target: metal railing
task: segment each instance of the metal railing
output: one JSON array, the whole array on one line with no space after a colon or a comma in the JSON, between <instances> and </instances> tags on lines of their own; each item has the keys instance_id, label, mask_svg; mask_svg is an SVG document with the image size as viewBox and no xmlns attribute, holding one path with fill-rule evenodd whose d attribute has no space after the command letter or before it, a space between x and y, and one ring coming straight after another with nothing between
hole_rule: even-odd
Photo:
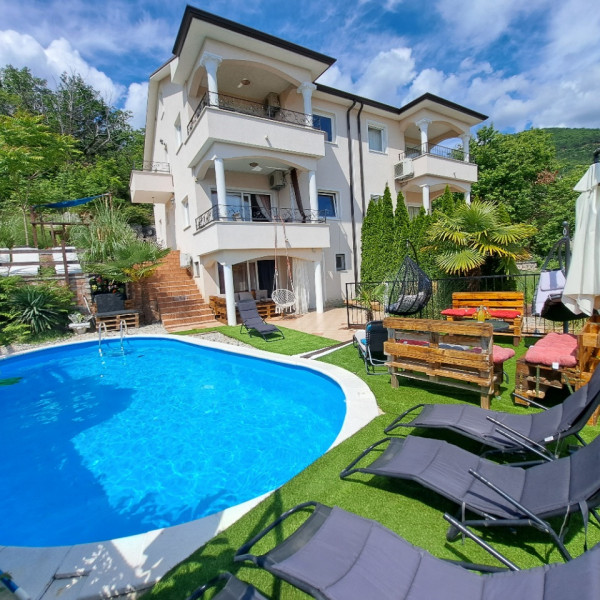
<instances>
[{"instance_id":1,"label":"metal railing","mask_svg":"<svg viewBox=\"0 0 600 600\"><path fill-rule=\"evenodd\" d=\"M320 129L318 120L312 116L265 103L260 103L218 93L207 92L201 100L192 117L187 126L187 134L190 135L205 108L212 107L240 114L243 114L297 125L309 128Z\"/></svg>"},{"instance_id":2,"label":"metal railing","mask_svg":"<svg viewBox=\"0 0 600 600\"><path fill-rule=\"evenodd\" d=\"M275 208L270 211L264 211L258 208L236 205L215 205L197 217L195 220L196 231L199 231L211 223L216 222L272 222L295 223L326 223L326 211L303 210L302 212L295 208L283 208L279 209Z\"/></svg>"},{"instance_id":3,"label":"metal railing","mask_svg":"<svg viewBox=\"0 0 600 600\"><path fill-rule=\"evenodd\" d=\"M442 278L432 280L433 292L432 297L421 313L411 316L415 318L442 319L441 311L452 307L452 293L468 291L496 292L505 291L522 291L524 295L525 312L522 324L522 334L530 336L542 335L552 331L563 333L563 323L550 321L532 314L532 306L539 279L539 273L527 273L518 275ZM346 304L348 328L363 328L368 320L381 320L386 316L385 306L394 300L387 297L388 290L390 290L393 282L358 282L346 284ZM569 332L577 332L582 326L584 320L569 321Z\"/></svg>"},{"instance_id":4,"label":"metal railing","mask_svg":"<svg viewBox=\"0 0 600 600\"><path fill-rule=\"evenodd\" d=\"M133 170L143 171L158 172L170 173L170 164L165 162L141 161L143 162L134 162L133 166Z\"/></svg>"},{"instance_id":5,"label":"metal railing","mask_svg":"<svg viewBox=\"0 0 600 600\"><path fill-rule=\"evenodd\" d=\"M412 146L406 147L405 151L399 153L399 160L404 160L408 158L416 158L423 155L431 155L454 160L463 161L465 160L465 154L462 149L452 148L427 143L417 146Z\"/></svg>"}]
</instances>

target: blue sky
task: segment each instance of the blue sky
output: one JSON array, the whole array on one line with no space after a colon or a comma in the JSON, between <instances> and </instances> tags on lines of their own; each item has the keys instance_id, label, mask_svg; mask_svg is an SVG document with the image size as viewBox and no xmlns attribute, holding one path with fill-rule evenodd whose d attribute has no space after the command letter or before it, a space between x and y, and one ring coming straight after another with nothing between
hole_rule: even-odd
<instances>
[{"instance_id":1,"label":"blue sky","mask_svg":"<svg viewBox=\"0 0 600 600\"><path fill-rule=\"evenodd\" d=\"M334 57L337 61L319 82L399 107L427 91L489 115L489 121L502 131L518 131L531 127L600 127L600 10L595 0L301 0L210 0L192 5ZM148 75L170 58L186 2L177 0L0 0L0 65L28 66L33 73L53 85L64 71L79 73L114 105L133 111L132 125L143 126Z\"/></svg>"}]
</instances>

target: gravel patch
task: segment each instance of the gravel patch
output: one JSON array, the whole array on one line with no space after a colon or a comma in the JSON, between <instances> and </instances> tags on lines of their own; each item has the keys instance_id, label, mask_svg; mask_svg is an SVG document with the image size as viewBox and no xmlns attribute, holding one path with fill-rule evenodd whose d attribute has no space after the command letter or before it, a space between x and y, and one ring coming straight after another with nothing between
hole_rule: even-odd
<instances>
[{"instance_id":1,"label":"gravel patch","mask_svg":"<svg viewBox=\"0 0 600 600\"><path fill-rule=\"evenodd\" d=\"M6 356L38 348L54 346L73 341L98 340L98 331L91 332L77 335L67 334L63 337L57 338L49 342L30 344L19 344L17 343L6 346L0 346L0 356ZM252 347L245 343L234 339L217 332L210 332L202 333L200 332L189 336L208 341L214 341L226 344L245 347ZM169 335L161 323L155 323L128 330L128 336L161 335ZM120 333L117 331L111 331L102 334L104 339L119 337Z\"/></svg>"}]
</instances>

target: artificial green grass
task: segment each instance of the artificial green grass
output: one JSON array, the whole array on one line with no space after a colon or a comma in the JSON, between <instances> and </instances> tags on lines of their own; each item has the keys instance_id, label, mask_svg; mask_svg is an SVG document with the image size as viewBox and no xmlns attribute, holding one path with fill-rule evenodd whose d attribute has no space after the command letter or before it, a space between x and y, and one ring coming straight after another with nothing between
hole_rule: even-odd
<instances>
[{"instance_id":1,"label":"artificial green grass","mask_svg":"<svg viewBox=\"0 0 600 600\"><path fill-rule=\"evenodd\" d=\"M249 334L246 330L240 331L240 325L235 326L221 326L212 328L191 330L177 333L176 335L185 335L206 333L214 331L251 345L258 349L269 351L289 356L311 352L339 344L339 342L335 340L304 333L276 325L284 334L285 338L273 335L266 341L258 334Z\"/></svg>"},{"instance_id":2,"label":"artificial green grass","mask_svg":"<svg viewBox=\"0 0 600 600\"><path fill-rule=\"evenodd\" d=\"M383 430L397 414L419 402L457 403L463 401L479 404L479 394L465 392L455 389L406 381L399 389L391 388L388 375L366 376L364 364L353 347L345 347L319 359L353 371L371 387L384 414L377 418L353 436L320 458L266 499L262 503L167 574L149 593L153 600L182 600L196 588L220 572L227 570L250 582L269 597L294 600L309 596L252 565L233 563L233 557L236 550L284 511L301 502L315 500L330 505L336 505L363 516L377 520L417 546L424 548L438 557L498 565L487 553L470 541L448 543L445 537L447 525L442 516L445 511L456 515L457 507L451 502L417 484L356 473L345 481L340 480L339 472L364 449L375 441L384 437ZM506 527L481 531L482 536L523 569L549 562L562 562L561 557L547 536L531 528L521 527L515 534ZM526 413L530 409L514 405L510 397L514 384L515 360L526 351L523 343L517 350L517 356L506 363L512 384L502 386L502 396L492 402L492 409ZM294 519L285 522L272 532L253 549L254 553L264 553L293 531L303 518L297 514ZM581 517L577 514L572 517L565 545L574 557L582 553L584 540ZM600 528L590 521L587 540L590 546L600 542ZM459 436L449 435L445 438L469 449L478 450L477 444ZM584 438L591 439L600 432L598 427L585 427ZM417 430L417 435L435 435L431 432ZM552 523L558 529L562 523L559 518ZM299 334L298 341L305 337L309 334ZM405 430L397 435L404 435L411 430ZM253 346L260 340L252 339ZM305 339L306 347L312 343Z\"/></svg>"}]
</instances>

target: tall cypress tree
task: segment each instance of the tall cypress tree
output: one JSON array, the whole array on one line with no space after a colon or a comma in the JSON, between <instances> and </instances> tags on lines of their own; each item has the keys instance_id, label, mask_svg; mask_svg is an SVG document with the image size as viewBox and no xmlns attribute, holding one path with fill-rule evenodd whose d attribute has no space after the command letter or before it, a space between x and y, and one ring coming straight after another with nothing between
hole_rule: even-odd
<instances>
[{"instance_id":1,"label":"tall cypress tree","mask_svg":"<svg viewBox=\"0 0 600 600\"><path fill-rule=\"evenodd\" d=\"M361 231L361 259L360 280L364 282L376 281L376 266L378 255L377 234L379 226L379 213L380 211L379 200L374 199L369 202L362 226Z\"/></svg>"},{"instance_id":2,"label":"tall cypress tree","mask_svg":"<svg viewBox=\"0 0 600 600\"><path fill-rule=\"evenodd\" d=\"M385 280L395 274L394 268L396 251L395 244L394 212L392 199L390 190L387 184L383 196L380 200L379 217L378 253L377 268L377 277L376 281L380 282Z\"/></svg>"},{"instance_id":3,"label":"tall cypress tree","mask_svg":"<svg viewBox=\"0 0 600 600\"><path fill-rule=\"evenodd\" d=\"M395 254L393 258L393 262L394 272L398 272L407 252L407 240L409 236L410 220L409 214L405 202L403 194L399 190L397 197L396 204L396 208L394 216L394 240Z\"/></svg>"}]
</instances>

